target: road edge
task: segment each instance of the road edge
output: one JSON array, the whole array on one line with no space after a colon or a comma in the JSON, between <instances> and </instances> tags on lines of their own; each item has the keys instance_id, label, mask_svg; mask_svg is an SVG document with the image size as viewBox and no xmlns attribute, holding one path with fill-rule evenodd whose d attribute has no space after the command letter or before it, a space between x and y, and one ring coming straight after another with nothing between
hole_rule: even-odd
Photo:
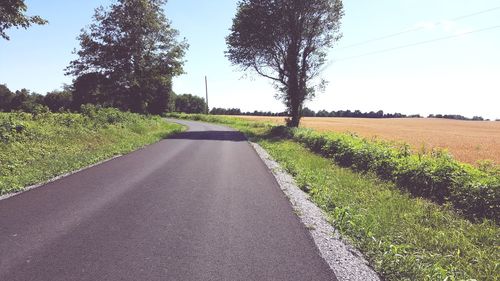
<instances>
[{"instance_id":1,"label":"road edge","mask_svg":"<svg viewBox=\"0 0 500 281\"><path fill-rule=\"evenodd\" d=\"M109 158L101 161L82 168L59 175L51 179L32 185L26 187L18 191L12 193L8 193L0 196L0 201L5 200L12 197L17 196L34 189L42 187L50 183L54 182L72 175L108 162L118 158L124 156L123 154L119 154ZM135 150L131 152L138 151L136 150ZM143 148L139 148L138 150L139 150Z\"/></svg>"},{"instance_id":2,"label":"road edge","mask_svg":"<svg viewBox=\"0 0 500 281\"><path fill-rule=\"evenodd\" d=\"M23 194L24 193L44 186L48 184L78 173L105 163L116 159L143 149L148 146L152 145L161 141L169 138L176 133L172 133L166 137L162 138L155 142L148 144L143 145L127 153L123 154L117 154L106 159L100 161L78 169L56 176L53 178L31 185L27 186L20 190L2 195L0 195L0 201ZM168 120L164 119L166 122L170 122Z\"/></svg>"},{"instance_id":3,"label":"road edge","mask_svg":"<svg viewBox=\"0 0 500 281\"><path fill-rule=\"evenodd\" d=\"M339 281L349 280L372 281L380 281L381 279L375 271L371 268L369 264L360 252L340 237L338 231L328 222L328 218L322 210L309 200L309 196L297 186L292 176L285 171L259 144L248 141L251 145L275 178L280 188L289 200L293 209L301 221L308 230L322 257L334 272Z\"/></svg>"}]
</instances>

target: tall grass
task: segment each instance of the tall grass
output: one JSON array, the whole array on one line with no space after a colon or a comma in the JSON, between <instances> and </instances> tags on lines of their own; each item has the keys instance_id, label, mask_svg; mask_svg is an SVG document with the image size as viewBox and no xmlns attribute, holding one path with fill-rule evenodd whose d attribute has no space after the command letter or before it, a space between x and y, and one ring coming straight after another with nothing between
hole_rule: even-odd
<instances>
[{"instance_id":1,"label":"tall grass","mask_svg":"<svg viewBox=\"0 0 500 281\"><path fill-rule=\"evenodd\" d=\"M327 159L310 152L297 143L289 141L272 141L264 140L259 143L289 172L293 175L299 186L310 194L313 201L326 212L332 224L359 249L366 255L374 269L387 280L497 280L500 276L500 230L491 220L480 223L474 223L462 218L454 212L426 200L412 197L401 191L393 184L337 166Z\"/></svg>"}]
</instances>

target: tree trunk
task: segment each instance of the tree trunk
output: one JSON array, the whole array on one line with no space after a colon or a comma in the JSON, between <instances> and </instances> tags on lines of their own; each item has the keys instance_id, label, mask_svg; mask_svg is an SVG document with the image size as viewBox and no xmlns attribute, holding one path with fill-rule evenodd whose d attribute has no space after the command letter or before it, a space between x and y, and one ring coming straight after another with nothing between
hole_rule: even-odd
<instances>
[{"instance_id":1,"label":"tree trunk","mask_svg":"<svg viewBox=\"0 0 500 281\"><path fill-rule=\"evenodd\" d=\"M287 125L290 127L298 127L300 122L300 105L296 104L295 104L291 106L291 118Z\"/></svg>"},{"instance_id":2,"label":"tree trunk","mask_svg":"<svg viewBox=\"0 0 500 281\"><path fill-rule=\"evenodd\" d=\"M298 89L297 85L291 85L288 90L289 106L289 110L291 119L287 122L287 126L290 127L298 127L300 122L301 114L301 109L302 103L300 97L300 93Z\"/></svg>"},{"instance_id":3,"label":"tree trunk","mask_svg":"<svg viewBox=\"0 0 500 281\"><path fill-rule=\"evenodd\" d=\"M299 83L299 54L300 44L298 28L296 28L294 33L292 36L292 41L290 44L287 54L287 67L284 69L287 69L289 74L287 83L288 85L287 91L288 105L291 117L291 119L287 122L287 126L292 127L298 127L300 122L301 111L301 107L303 99L301 97L301 91ZM294 20L292 17L292 23Z\"/></svg>"}]
</instances>

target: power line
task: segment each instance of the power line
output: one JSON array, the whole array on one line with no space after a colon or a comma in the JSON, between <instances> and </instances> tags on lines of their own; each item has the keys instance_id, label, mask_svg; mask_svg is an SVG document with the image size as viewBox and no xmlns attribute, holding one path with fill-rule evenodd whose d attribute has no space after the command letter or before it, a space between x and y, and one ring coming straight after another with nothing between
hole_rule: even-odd
<instances>
[{"instance_id":1,"label":"power line","mask_svg":"<svg viewBox=\"0 0 500 281\"><path fill-rule=\"evenodd\" d=\"M364 41L346 46L338 49L339 50L347 49L359 46L386 39L413 32L425 29L424 25L419 27L417 27L405 30L395 33L379 37L374 38ZM457 21L471 17L491 12L496 10L500 10L500 7L496 7L488 9L469 14L456 17L451 19L450 21ZM437 26L444 24L444 22L443 21L436 23L436 25Z\"/></svg>"},{"instance_id":2,"label":"power line","mask_svg":"<svg viewBox=\"0 0 500 281\"><path fill-rule=\"evenodd\" d=\"M472 34L496 29L500 28L500 24L496 26L493 26L485 28L454 35L443 37L433 39L409 44L381 50L376 51L363 54L339 59L337 60L332 60L324 69L328 68L332 63L337 62L349 60L363 57L377 54L384 53L392 51L411 47L441 41Z\"/></svg>"}]
</instances>

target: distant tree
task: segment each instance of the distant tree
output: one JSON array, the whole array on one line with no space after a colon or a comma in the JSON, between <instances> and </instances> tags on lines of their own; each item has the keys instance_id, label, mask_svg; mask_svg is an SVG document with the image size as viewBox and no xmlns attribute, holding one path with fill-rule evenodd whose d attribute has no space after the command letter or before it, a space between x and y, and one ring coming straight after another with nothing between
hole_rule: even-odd
<instances>
[{"instance_id":1,"label":"distant tree","mask_svg":"<svg viewBox=\"0 0 500 281\"><path fill-rule=\"evenodd\" d=\"M49 92L44 96L43 101L43 105L47 106L51 112L58 112L64 110L68 110L71 108L72 104L72 93L68 87L67 87L63 90L57 90L50 92Z\"/></svg>"},{"instance_id":2,"label":"distant tree","mask_svg":"<svg viewBox=\"0 0 500 281\"><path fill-rule=\"evenodd\" d=\"M326 61L327 51L340 37L340 21L343 15L343 6L341 0L241 0L238 4L238 9L231 29L231 33L226 39L228 47L226 55L233 64L241 66L245 70L251 69L264 77L271 79L280 92L279 96L287 107L291 118L288 125L294 127L299 125L301 114L301 108L305 100L314 97L315 90L324 88L325 84L324 80L317 84L313 83L321 71L321 67Z\"/></svg>"},{"instance_id":3,"label":"distant tree","mask_svg":"<svg viewBox=\"0 0 500 281\"><path fill-rule=\"evenodd\" d=\"M212 115L226 115L224 114L228 111L226 109L222 108L215 108L215 107L211 109L209 113Z\"/></svg>"},{"instance_id":4,"label":"distant tree","mask_svg":"<svg viewBox=\"0 0 500 281\"><path fill-rule=\"evenodd\" d=\"M27 7L23 0L0 0L0 37L4 39L9 40L10 39L5 32L8 29L12 27L18 27L27 28L33 24L37 24L42 25L47 23L47 21L38 16L28 16L25 14Z\"/></svg>"},{"instance_id":5,"label":"distant tree","mask_svg":"<svg viewBox=\"0 0 500 281\"><path fill-rule=\"evenodd\" d=\"M316 117L329 117L329 112L325 110L321 110L316 113Z\"/></svg>"},{"instance_id":6,"label":"distant tree","mask_svg":"<svg viewBox=\"0 0 500 281\"><path fill-rule=\"evenodd\" d=\"M227 109L221 108L212 108L212 111L211 109L210 114L215 115L257 115L259 114L247 113L242 113L240 109L238 108L231 108ZM257 112L256 110L255 112Z\"/></svg>"},{"instance_id":7,"label":"distant tree","mask_svg":"<svg viewBox=\"0 0 500 281\"><path fill-rule=\"evenodd\" d=\"M181 95L177 95L175 98L175 112L192 113L203 113L205 112L206 104L204 99L190 94L185 94Z\"/></svg>"},{"instance_id":8,"label":"distant tree","mask_svg":"<svg viewBox=\"0 0 500 281\"><path fill-rule=\"evenodd\" d=\"M238 108L230 108L227 110L227 114L230 115L241 115L241 110Z\"/></svg>"},{"instance_id":9,"label":"distant tree","mask_svg":"<svg viewBox=\"0 0 500 281\"><path fill-rule=\"evenodd\" d=\"M419 114L412 114L405 117L409 118L421 118L423 117Z\"/></svg>"},{"instance_id":10,"label":"distant tree","mask_svg":"<svg viewBox=\"0 0 500 281\"><path fill-rule=\"evenodd\" d=\"M30 112L30 113L34 111L37 105L43 105L43 96L39 94L35 93L31 93L28 89L22 89L15 92L10 105L12 111L17 111Z\"/></svg>"},{"instance_id":11,"label":"distant tree","mask_svg":"<svg viewBox=\"0 0 500 281\"><path fill-rule=\"evenodd\" d=\"M437 118L448 119L457 120L476 121L485 121L485 119L483 117L479 116L475 116L472 118L468 118L462 115L454 114L431 114L426 118Z\"/></svg>"},{"instance_id":12,"label":"distant tree","mask_svg":"<svg viewBox=\"0 0 500 281\"><path fill-rule=\"evenodd\" d=\"M329 112L325 110L321 110L316 112L306 107L302 109L301 116L308 117L329 117L360 118L408 118L406 117L415 118L421 118L420 114L408 116L400 113L385 113L381 110L374 112L375 111L367 112L363 112L359 110L352 111L348 110L344 110L334 111ZM218 115L238 115L261 116L287 116L289 112L280 112L262 111L256 110L252 112L243 112L239 109L212 108L209 114Z\"/></svg>"},{"instance_id":13,"label":"distant tree","mask_svg":"<svg viewBox=\"0 0 500 281\"><path fill-rule=\"evenodd\" d=\"M5 112L9 112L11 109L11 102L13 98L14 94L10 91L6 85L2 84L0 84L0 111Z\"/></svg>"},{"instance_id":14,"label":"distant tree","mask_svg":"<svg viewBox=\"0 0 500 281\"><path fill-rule=\"evenodd\" d=\"M70 63L66 70L67 74L75 76L76 105L85 100L117 107L134 112L160 114L167 110L172 89L172 78L183 73L183 57L188 46L185 41L177 42L178 31L172 28L170 22L165 16L163 8L167 0L119 0L107 10L102 7L96 9L93 22L87 30L83 30L79 37L81 49L77 52L78 58Z\"/></svg>"},{"instance_id":15,"label":"distant tree","mask_svg":"<svg viewBox=\"0 0 500 281\"><path fill-rule=\"evenodd\" d=\"M11 110L15 110L20 111L28 107L29 106L24 106L22 105L29 104L30 100L30 91L26 89L22 89L15 92L10 104Z\"/></svg>"},{"instance_id":16,"label":"distant tree","mask_svg":"<svg viewBox=\"0 0 500 281\"><path fill-rule=\"evenodd\" d=\"M315 111L310 109L306 107L304 108L303 108L301 112L301 116L308 117L315 117L316 115Z\"/></svg>"}]
</instances>

